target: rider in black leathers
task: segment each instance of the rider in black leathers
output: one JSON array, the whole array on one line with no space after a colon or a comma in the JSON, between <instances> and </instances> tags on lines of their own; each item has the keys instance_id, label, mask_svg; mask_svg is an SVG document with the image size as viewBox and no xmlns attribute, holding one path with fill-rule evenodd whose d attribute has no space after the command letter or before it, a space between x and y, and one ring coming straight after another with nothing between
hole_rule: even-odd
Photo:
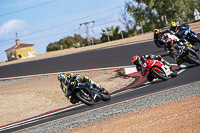
<instances>
[{"instance_id":1,"label":"rider in black leathers","mask_svg":"<svg viewBox=\"0 0 200 133\"><path fill-rule=\"evenodd\" d=\"M164 34L167 33L171 33L169 34L173 33L169 30L167 30L163 31L158 29L154 29L154 43L155 43L157 47L161 48L165 48L165 40L166 38Z\"/></svg>"}]
</instances>

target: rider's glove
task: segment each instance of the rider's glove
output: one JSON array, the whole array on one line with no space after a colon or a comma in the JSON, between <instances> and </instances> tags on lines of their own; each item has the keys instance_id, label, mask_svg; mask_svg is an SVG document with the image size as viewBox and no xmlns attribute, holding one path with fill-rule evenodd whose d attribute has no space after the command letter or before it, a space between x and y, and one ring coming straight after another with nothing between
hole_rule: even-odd
<instances>
[{"instance_id":1,"label":"rider's glove","mask_svg":"<svg viewBox=\"0 0 200 133\"><path fill-rule=\"evenodd\" d=\"M155 59L160 60L163 58L158 54L159 55L155 55Z\"/></svg>"}]
</instances>

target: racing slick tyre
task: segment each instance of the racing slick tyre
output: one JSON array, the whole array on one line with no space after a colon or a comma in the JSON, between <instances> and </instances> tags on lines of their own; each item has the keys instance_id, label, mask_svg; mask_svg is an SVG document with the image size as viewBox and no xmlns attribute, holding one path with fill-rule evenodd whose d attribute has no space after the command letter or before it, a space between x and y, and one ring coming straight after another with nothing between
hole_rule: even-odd
<instances>
[{"instance_id":1,"label":"racing slick tyre","mask_svg":"<svg viewBox=\"0 0 200 133\"><path fill-rule=\"evenodd\" d=\"M171 75L172 79L174 77L177 77L177 73L175 69L173 68L171 68L171 70L173 73Z\"/></svg>"},{"instance_id":2,"label":"racing slick tyre","mask_svg":"<svg viewBox=\"0 0 200 133\"><path fill-rule=\"evenodd\" d=\"M196 42L200 43L200 39L198 37L194 36L191 37L196 41L194 42Z\"/></svg>"},{"instance_id":3,"label":"racing slick tyre","mask_svg":"<svg viewBox=\"0 0 200 133\"><path fill-rule=\"evenodd\" d=\"M81 102L86 104L87 105L93 105L94 103L94 101L89 92L85 90L81 90L81 89L77 91L76 90L75 96L76 94L76 98L80 100Z\"/></svg>"},{"instance_id":4,"label":"racing slick tyre","mask_svg":"<svg viewBox=\"0 0 200 133\"><path fill-rule=\"evenodd\" d=\"M160 72L155 69L153 69L152 72L154 75L160 79L161 79L165 81L169 79L169 77L165 75L165 74L161 68L160 70L162 71Z\"/></svg>"},{"instance_id":5,"label":"racing slick tyre","mask_svg":"<svg viewBox=\"0 0 200 133\"><path fill-rule=\"evenodd\" d=\"M111 95L110 94L107 90L104 89L104 90L100 92L102 97L102 101L109 101L111 99Z\"/></svg>"},{"instance_id":6,"label":"racing slick tyre","mask_svg":"<svg viewBox=\"0 0 200 133\"><path fill-rule=\"evenodd\" d=\"M188 53L186 56L189 63L193 63L199 65L200 65L200 57L197 57L196 54L194 54L191 50L189 55Z\"/></svg>"}]
</instances>

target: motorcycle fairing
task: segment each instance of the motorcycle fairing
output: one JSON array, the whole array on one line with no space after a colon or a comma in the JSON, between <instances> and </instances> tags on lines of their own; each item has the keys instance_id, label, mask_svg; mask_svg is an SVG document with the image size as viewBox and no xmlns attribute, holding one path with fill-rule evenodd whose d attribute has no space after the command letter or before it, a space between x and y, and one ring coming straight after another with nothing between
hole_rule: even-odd
<instances>
[{"instance_id":1,"label":"motorcycle fairing","mask_svg":"<svg viewBox=\"0 0 200 133\"><path fill-rule=\"evenodd\" d=\"M167 77L168 76L171 74L171 71L169 67L165 65L160 61L156 60L150 60L148 64L147 62L147 64L152 67L150 67L150 72L153 70L155 70L159 72L163 72L158 68L161 68Z\"/></svg>"},{"instance_id":2,"label":"motorcycle fairing","mask_svg":"<svg viewBox=\"0 0 200 133\"><path fill-rule=\"evenodd\" d=\"M100 94L96 91L92 89L91 88L91 84L85 83L79 83L81 82L77 83L76 88L78 89L87 90L91 95L95 102L99 101L100 99L101 101L101 97Z\"/></svg>"}]
</instances>

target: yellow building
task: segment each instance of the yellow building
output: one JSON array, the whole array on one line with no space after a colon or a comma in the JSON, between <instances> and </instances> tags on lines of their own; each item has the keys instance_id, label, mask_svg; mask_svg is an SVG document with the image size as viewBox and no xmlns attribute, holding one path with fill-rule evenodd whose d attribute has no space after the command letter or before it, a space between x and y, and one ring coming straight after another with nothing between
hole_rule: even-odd
<instances>
[{"instance_id":1,"label":"yellow building","mask_svg":"<svg viewBox=\"0 0 200 133\"><path fill-rule=\"evenodd\" d=\"M28 58L36 56L35 53L33 45L35 44L30 44L20 43L20 39L16 39L16 45L15 45L12 47L4 51L6 52L8 61L21 59Z\"/></svg>"}]
</instances>

